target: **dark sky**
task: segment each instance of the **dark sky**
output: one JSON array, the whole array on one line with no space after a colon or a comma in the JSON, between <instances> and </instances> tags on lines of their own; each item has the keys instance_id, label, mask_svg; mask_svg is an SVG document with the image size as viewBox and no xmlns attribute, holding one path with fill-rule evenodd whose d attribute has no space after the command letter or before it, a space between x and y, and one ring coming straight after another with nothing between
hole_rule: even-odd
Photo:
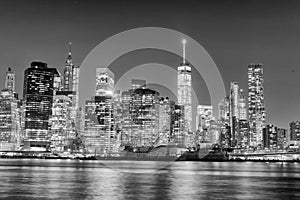
<instances>
[{"instance_id":1,"label":"dark sky","mask_svg":"<svg viewBox=\"0 0 300 200\"><path fill-rule=\"evenodd\" d=\"M62 69L67 55L69 41L73 42L73 56L75 64L79 65L90 51L100 42L113 35L132 28L152 26L157 27L163 27L176 30L186 34L198 41L209 53L217 65L223 77L227 92L230 81L238 81L243 89L247 89L247 64L252 63L262 63L264 67L266 112L267 112L267 122L283 127L288 127L288 123L293 120L300 120L300 75L299 63L300 59L300 1L249 1L233 0L219 1L178 1L174 0L170 1L115 1L111 0L107 1L59 1L51 0L30 1L0 0L0 80L0 88L4 86L4 79L6 68L10 65L16 73L17 79L17 92L22 94L23 78L24 71L30 64L31 60L41 60L46 62L50 65ZM152 52L155 56L167 59L164 63L176 63L181 60L175 56L166 55ZM128 55L128 59L122 58L123 63L130 66L133 55ZM207 98L203 98L203 104L209 103ZM137 54L147 56L144 51ZM135 59L143 59L141 55Z\"/></svg>"}]
</instances>

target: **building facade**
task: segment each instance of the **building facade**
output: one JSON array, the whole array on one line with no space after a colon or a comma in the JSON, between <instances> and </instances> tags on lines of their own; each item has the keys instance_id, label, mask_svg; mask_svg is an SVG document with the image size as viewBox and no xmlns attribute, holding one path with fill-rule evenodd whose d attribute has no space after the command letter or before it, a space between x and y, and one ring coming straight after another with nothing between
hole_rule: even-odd
<instances>
[{"instance_id":1,"label":"building facade","mask_svg":"<svg viewBox=\"0 0 300 200\"><path fill-rule=\"evenodd\" d=\"M248 114L250 129L250 145L255 147L259 147L263 145L263 138L262 131L265 125L266 117L264 98L264 90L263 83L264 85L263 73L263 69L262 64L251 64L249 65L248 66Z\"/></svg>"},{"instance_id":2,"label":"building facade","mask_svg":"<svg viewBox=\"0 0 300 200\"><path fill-rule=\"evenodd\" d=\"M183 62L178 66L177 71L177 76L178 96L178 104L184 106L185 114L184 113L185 119L185 131L187 132L191 132L192 130L192 96L191 91L192 93L191 67L188 63L185 58L185 40L183 43Z\"/></svg>"},{"instance_id":3,"label":"building facade","mask_svg":"<svg viewBox=\"0 0 300 200\"><path fill-rule=\"evenodd\" d=\"M49 119L51 115L52 111L52 106L54 91L54 78L55 74L59 74L55 68L48 68L46 63L40 62L32 62L30 67L25 70L24 79L24 88L23 92L25 104L25 127L26 147L33 149L44 149L49 147L50 143L50 134L49 130L50 126Z\"/></svg>"}]
</instances>

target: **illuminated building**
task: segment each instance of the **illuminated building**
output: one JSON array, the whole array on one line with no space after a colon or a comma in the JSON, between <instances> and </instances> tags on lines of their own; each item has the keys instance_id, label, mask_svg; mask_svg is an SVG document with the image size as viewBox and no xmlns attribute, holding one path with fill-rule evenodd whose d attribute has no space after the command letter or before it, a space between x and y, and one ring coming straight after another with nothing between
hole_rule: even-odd
<instances>
[{"instance_id":1,"label":"illuminated building","mask_svg":"<svg viewBox=\"0 0 300 200\"><path fill-rule=\"evenodd\" d=\"M167 97L165 98L161 98L159 104L159 130L160 144L163 145L167 145L171 141L172 135L172 124L173 122L172 117L175 107L175 102L168 99L170 98Z\"/></svg>"},{"instance_id":2,"label":"illuminated building","mask_svg":"<svg viewBox=\"0 0 300 200\"><path fill-rule=\"evenodd\" d=\"M63 76L63 90L66 91L72 91L73 87L72 85L73 83L73 68L74 66L72 61L71 44L70 42L69 45L69 52L64 69Z\"/></svg>"},{"instance_id":3,"label":"illuminated building","mask_svg":"<svg viewBox=\"0 0 300 200\"><path fill-rule=\"evenodd\" d=\"M69 51L68 55L64 69L63 78L63 91L71 93L71 96L70 94L68 95L71 99L72 102L71 117L72 120L75 121L75 126L77 126L78 120L76 119L80 116L78 116L79 106L79 76L80 70L79 66L75 66L73 63L71 47L71 41L69 44Z\"/></svg>"},{"instance_id":4,"label":"illuminated building","mask_svg":"<svg viewBox=\"0 0 300 200\"><path fill-rule=\"evenodd\" d=\"M146 88L138 88L132 92L131 96L130 111L130 116L132 120L131 129L131 133L130 138L132 146L150 146L154 145L159 135L159 95L157 91Z\"/></svg>"},{"instance_id":5,"label":"illuminated building","mask_svg":"<svg viewBox=\"0 0 300 200\"><path fill-rule=\"evenodd\" d=\"M131 138L132 128L131 130L132 121L130 113L131 95L133 90L129 90L127 91L123 91L121 96L122 114L122 124L121 141L122 145L126 146L130 146L131 144Z\"/></svg>"},{"instance_id":6,"label":"illuminated building","mask_svg":"<svg viewBox=\"0 0 300 200\"><path fill-rule=\"evenodd\" d=\"M244 89L240 89L239 94L239 104L238 102L239 110L239 120L247 120L247 110L246 106L247 108L246 100L243 90Z\"/></svg>"},{"instance_id":7,"label":"illuminated building","mask_svg":"<svg viewBox=\"0 0 300 200\"><path fill-rule=\"evenodd\" d=\"M240 119L238 122L239 130L239 134L237 136L237 147L245 149L245 148L249 147L250 142L249 131L249 124L248 120L244 119Z\"/></svg>"},{"instance_id":8,"label":"illuminated building","mask_svg":"<svg viewBox=\"0 0 300 200\"><path fill-rule=\"evenodd\" d=\"M208 142L214 144L220 144L221 140L220 127L219 123L214 120L211 120L209 123L209 125L207 139Z\"/></svg>"},{"instance_id":9,"label":"illuminated building","mask_svg":"<svg viewBox=\"0 0 300 200\"><path fill-rule=\"evenodd\" d=\"M13 93L10 86L6 85L10 87L1 90L0 97L0 150L4 150L7 151L12 150L16 150L19 148L21 140L20 114L18 106L18 102Z\"/></svg>"},{"instance_id":10,"label":"illuminated building","mask_svg":"<svg viewBox=\"0 0 300 200\"><path fill-rule=\"evenodd\" d=\"M220 124L221 138L221 145L226 148L230 147L231 145L231 137L230 118L230 106L229 97L227 96L222 99L221 100L218 105L219 116L218 120Z\"/></svg>"},{"instance_id":11,"label":"illuminated building","mask_svg":"<svg viewBox=\"0 0 300 200\"><path fill-rule=\"evenodd\" d=\"M25 70L24 79L24 88L23 92L25 103L25 135L26 137L25 148L29 148L39 150L43 150L49 146L50 140L49 127L50 129L49 119L51 115L54 90L54 78L55 74L59 74L55 68L48 68L46 63L40 62L32 62L30 67Z\"/></svg>"},{"instance_id":12,"label":"illuminated building","mask_svg":"<svg viewBox=\"0 0 300 200\"><path fill-rule=\"evenodd\" d=\"M267 125L263 128L263 147L267 149L271 149L272 150L277 149L277 127L274 127L274 125L269 124Z\"/></svg>"},{"instance_id":13,"label":"illuminated building","mask_svg":"<svg viewBox=\"0 0 300 200\"><path fill-rule=\"evenodd\" d=\"M186 42L187 41L183 40L183 61L178 67L177 74L178 94L178 104L184 106L185 125L185 129L186 133L191 132L192 130L192 98L191 93L192 89L191 74L191 68L186 60L185 55L185 46Z\"/></svg>"},{"instance_id":14,"label":"illuminated building","mask_svg":"<svg viewBox=\"0 0 300 200\"><path fill-rule=\"evenodd\" d=\"M15 92L15 75L12 71L10 67L8 67L8 71L6 73L5 84L5 88L12 91L13 92Z\"/></svg>"},{"instance_id":15,"label":"illuminated building","mask_svg":"<svg viewBox=\"0 0 300 200\"><path fill-rule=\"evenodd\" d=\"M219 116L219 120L224 121L225 121L229 124L230 115L229 98L230 97L226 97L224 98L219 102L218 106Z\"/></svg>"},{"instance_id":16,"label":"illuminated building","mask_svg":"<svg viewBox=\"0 0 300 200\"><path fill-rule=\"evenodd\" d=\"M185 119L184 114L185 114L183 105L176 105L175 103L174 109L172 114L171 133L172 134L171 139L172 137L171 142L173 143L179 147L185 147L185 136L184 132L185 128Z\"/></svg>"},{"instance_id":17,"label":"illuminated building","mask_svg":"<svg viewBox=\"0 0 300 200\"><path fill-rule=\"evenodd\" d=\"M229 95L230 103L230 117L231 135L231 145L234 146L236 145L237 141L237 136L239 131L238 129L239 111L239 86L237 82L231 82L230 85L230 97Z\"/></svg>"},{"instance_id":18,"label":"illuminated building","mask_svg":"<svg viewBox=\"0 0 300 200\"><path fill-rule=\"evenodd\" d=\"M294 121L290 123L290 140L293 141L300 141L300 121Z\"/></svg>"},{"instance_id":19,"label":"illuminated building","mask_svg":"<svg viewBox=\"0 0 300 200\"><path fill-rule=\"evenodd\" d=\"M73 129L72 128L72 123L70 113L71 115L72 102L70 98L65 95L55 95L53 99L52 111L52 115L50 119L51 127L51 149L55 151L63 151L70 150L72 146L72 143L75 138Z\"/></svg>"},{"instance_id":20,"label":"illuminated building","mask_svg":"<svg viewBox=\"0 0 300 200\"><path fill-rule=\"evenodd\" d=\"M197 130L198 130L200 135L199 138L200 141L198 142L208 142L209 140L209 133L210 123L213 119L214 121L213 114L213 107L210 105L198 105L197 108L197 114L196 118Z\"/></svg>"},{"instance_id":21,"label":"illuminated building","mask_svg":"<svg viewBox=\"0 0 300 200\"><path fill-rule=\"evenodd\" d=\"M288 138L287 129L281 128L277 128L277 148L280 149L285 149L288 145Z\"/></svg>"},{"instance_id":22,"label":"illuminated building","mask_svg":"<svg viewBox=\"0 0 300 200\"><path fill-rule=\"evenodd\" d=\"M114 74L107 68L96 68L96 96L92 97L91 100L87 100L85 104L85 145L88 151L91 153L109 154L118 152L119 148L118 138L115 131L114 112L113 102L114 102L113 96L114 84Z\"/></svg>"},{"instance_id":23,"label":"illuminated building","mask_svg":"<svg viewBox=\"0 0 300 200\"><path fill-rule=\"evenodd\" d=\"M264 89L263 85L264 81L263 76L263 68L261 64L250 64L248 67L248 113L250 129L250 145L253 146L262 146L262 140L263 142L262 134L262 130L265 125L266 115L265 111L264 96Z\"/></svg>"},{"instance_id":24,"label":"illuminated building","mask_svg":"<svg viewBox=\"0 0 300 200\"><path fill-rule=\"evenodd\" d=\"M103 154L107 154L112 153L116 150L114 145L115 135L114 125L112 97L110 96L95 96L90 99L92 100L87 100L85 104L85 131L84 140L85 146L90 153Z\"/></svg>"}]
</instances>

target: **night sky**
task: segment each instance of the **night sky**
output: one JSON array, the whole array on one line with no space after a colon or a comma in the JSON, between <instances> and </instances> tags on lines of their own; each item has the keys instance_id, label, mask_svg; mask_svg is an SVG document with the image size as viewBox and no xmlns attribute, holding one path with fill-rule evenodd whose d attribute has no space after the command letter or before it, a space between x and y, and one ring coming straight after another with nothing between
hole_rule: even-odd
<instances>
[{"instance_id":1,"label":"night sky","mask_svg":"<svg viewBox=\"0 0 300 200\"><path fill-rule=\"evenodd\" d=\"M247 90L247 64L252 63L262 63L264 68L265 92L265 99L267 118L267 122L286 128L291 120L300 120L300 91L298 87L300 83L300 1L243 1L239 0L213 1L148 1L52 1L29 1L0 0L0 80L0 87L3 88L5 73L9 65L16 74L17 83L16 90L22 97L22 91L24 70L29 66L31 61L36 60L47 62L51 66L63 69L68 50L68 42L72 41L73 60L76 65L80 65L83 60L92 49L105 39L115 34L129 29L141 27L163 27L179 31L195 39L205 48L217 65L223 77L224 83L228 92L230 81L238 81L241 87ZM174 66L178 65L181 58L168 53L156 50L140 50L140 51L123 56L114 63L114 65L127 66L128 71L133 64L142 63L138 60L147 60L153 63L149 56L155 61ZM197 92L202 93L199 104L210 104L206 88L201 82L201 78L198 80L193 80L194 88ZM117 77L121 76L118 71L115 71Z\"/></svg>"}]
</instances>

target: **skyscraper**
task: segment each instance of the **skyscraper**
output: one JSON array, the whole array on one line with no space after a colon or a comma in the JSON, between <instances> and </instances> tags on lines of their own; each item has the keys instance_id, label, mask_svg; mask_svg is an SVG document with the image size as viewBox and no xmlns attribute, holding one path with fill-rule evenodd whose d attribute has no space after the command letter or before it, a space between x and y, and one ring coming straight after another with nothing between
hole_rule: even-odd
<instances>
[{"instance_id":1,"label":"skyscraper","mask_svg":"<svg viewBox=\"0 0 300 200\"><path fill-rule=\"evenodd\" d=\"M234 146L236 145L237 141L237 136L239 131L238 129L239 113L240 115L239 106L240 98L239 90L240 92L239 86L237 82L231 82L230 85L230 94L229 98L230 108L230 117L231 135L231 145Z\"/></svg>"},{"instance_id":2,"label":"skyscraper","mask_svg":"<svg viewBox=\"0 0 300 200\"><path fill-rule=\"evenodd\" d=\"M52 106L54 90L54 76L58 73L56 68L48 68L46 63L40 62L32 62L30 67L25 70L24 79L24 88L23 93L26 106L25 117L25 127L26 147L42 147L43 149L49 146L50 141L50 137L49 130L50 126L49 119L51 115L52 111Z\"/></svg>"},{"instance_id":3,"label":"skyscraper","mask_svg":"<svg viewBox=\"0 0 300 200\"><path fill-rule=\"evenodd\" d=\"M219 116L218 120L223 121L228 123L229 126L230 110L230 108L229 97L227 96L225 97L219 102L218 106Z\"/></svg>"},{"instance_id":4,"label":"skyscraper","mask_svg":"<svg viewBox=\"0 0 300 200\"><path fill-rule=\"evenodd\" d=\"M8 71L6 73L5 84L5 88L12 91L13 92L15 92L15 75L12 71L10 67L8 67Z\"/></svg>"},{"instance_id":5,"label":"skyscraper","mask_svg":"<svg viewBox=\"0 0 300 200\"><path fill-rule=\"evenodd\" d=\"M253 146L262 146L263 138L263 136L262 131L265 125L266 117L264 98L264 89L263 85L264 81L263 76L263 69L262 64L251 64L249 65L248 66L248 113L250 129L250 145Z\"/></svg>"},{"instance_id":6,"label":"skyscraper","mask_svg":"<svg viewBox=\"0 0 300 200\"><path fill-rule=\"evenodd\" d=\"M239 120L247 120L247 110L246 97L245 97L243 89L240 89L239 94Z\"/></svg>"},{"instance_id":7,"label":"skyscraper","mask_svg":"<svg viewBox=\"0 0 300 200\"><path fill-rule=\"evenodd\" d=\"M85 106L85 144L87 148L91 153L95 152L105 154L113 153L118 151L118 147L117 136L115 131L113 99L114 83L114 74L107 68L96 68L96 86L95 95L91 99L86 101Z\"/></svg>"},{"instance_id":8,"label":"skyscraper","mask_svg":"<svg viewBox=\"0 0 300 200\"><path fill-rule=\"evenodd\" d=\"M147 88L139 88L134 90L131 96L130 111L130 115L132 120L131 129L131 142L133 146L145 146L149 147L155 144L159 135L159 94L157 91Z\"/></svg>"},{"instance_id":9,"label":"skyscraper","mask_svg":"<svg viewBox=\"0 0 300 200\"><path fill-rule=\"evenodd\" d=\"M20 144L21 135L20 134L20 115L18 102L14 95L12 90L6 88L2 90L1 89L0 96L0 150L17 150Z\"/></svg>"},{"instance_id":10,"label":"skyscraper","mask_svg":"<svg viewBox=\"0 0 300 200\"><path fill-rule=\"evenodd\" d=\"M220 124L221 138L221 143L223 147L227 148L231 146L231 139L230 116L230 104L229 97L227 96L222 99L221 100L218 105L219 115L219 116L218 120Z\"/></svg>"},{"instance_id":11,"label":"skyscraper","mask_svg":"<svg viewBox=\"0 0 300 200\"><path fill-rule=\"evenodd\" d=\"M72 59L71 46L71 41L69 44L69 52L64 69L63 77L63 87L64 91L72 91L73 87L73 67L74 67Z\"/></svg>"},{"instance_id":12,"label":"skyscraper","mask_svg":"<svg viewBox=\"0 0 300 200\"><path fill-rule=\"evenodd\" d=\"M183 61L178 67L177 75L178 91L178 104L184 106L184 110L185 114L184 113L185 121L185 131L187 132L191 132L192 130L192 98L191 93L192 89L191 74L191 68L186 60L185 53L185 48L186 40L183 40Z\"/></svg>"},{"instance_id":13,"label":"skyscraper","mask_svg":"<svg viewBox=\"0 0 300 200\"><path fill-rule=\"evenodd\" d=\"M210 138L209 135L209 130L211 123L212 120L214 120L213 115L213 107L210 105L198 105L197 108L197 114L196 118L197 130L198 130L200 135L199 142L208 142Z\"/></svg>"}]
</instances>

